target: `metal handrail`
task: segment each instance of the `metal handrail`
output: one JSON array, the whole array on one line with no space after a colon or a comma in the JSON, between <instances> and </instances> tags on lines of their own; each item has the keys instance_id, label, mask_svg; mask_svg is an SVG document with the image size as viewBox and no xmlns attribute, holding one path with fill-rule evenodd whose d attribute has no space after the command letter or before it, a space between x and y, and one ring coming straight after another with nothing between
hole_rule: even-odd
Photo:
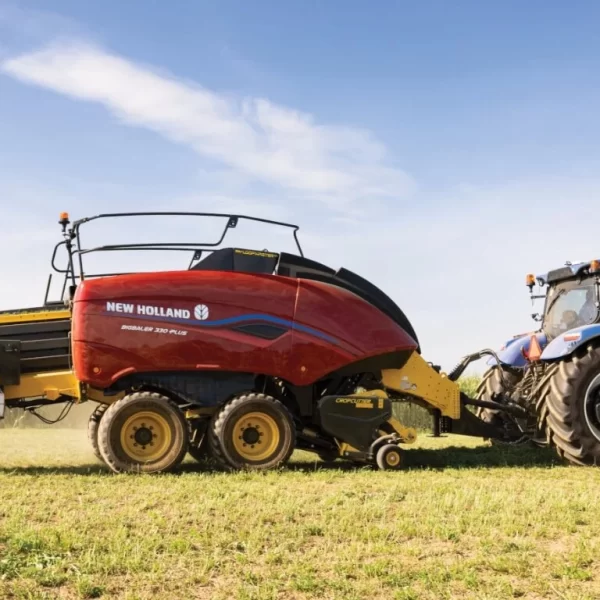
<instances>
[{"instance_id":1,"label":"metal handrail","mask_svg":"<svg viewBox=\"0 0 600 600\"><path fill-rule=\"evenodd\" d=\"M264 218L245 215L222 213L166 211L164 212L145 212L105 213L79 219L73 222L70 228L66 228L65 221L62 220L64 239L55 246L51 261L51 265L54 271L65 275L65 284L62 290L66 289L66 282L70 279L73 286L77 285L76 280L83 280L86 276L94 277L99 275L88 275L84 274L83 256L92 253L110 251L142 251L153 250L195 252L192 263L197 260L202 249L215 249L223 243L229 229L235 228L240 220L244 220L288 228L293 230L293 237L300 256L304 256L298 237L299 225ZM101 219L147 217L157 217L181 216L190 217L205 217L226 218L227 221L219 238L216 242L159 242L116 244L111 244L88 248L82 247L81 236L81 228L84 224ZM66 247L68 255L68 265L66 269L58 267L56 263L57 252L62 245ZM80 274L75 274L74 259L76 255Z\"/></svg>"}]
</instances>

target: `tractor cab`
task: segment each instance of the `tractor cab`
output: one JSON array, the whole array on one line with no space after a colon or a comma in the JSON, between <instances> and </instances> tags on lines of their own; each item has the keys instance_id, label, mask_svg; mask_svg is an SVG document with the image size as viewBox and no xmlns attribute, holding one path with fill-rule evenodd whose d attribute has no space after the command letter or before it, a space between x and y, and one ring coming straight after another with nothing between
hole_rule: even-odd
<instances>
[{"instance_id":1,"label":"tractor cab","mask_svg":"<svg viewBox=\"0 0 600 600\"><path fill-rule=\"evenodd\" d=\"M593 260L589 262L574 264L568 263L563 267L535 277L531 275L527 275L527 284L531 292L532 299L541 298L545 299L543 316L539 317L542 324L541 328L546 337L548 342L576 328L598 323L600 319L600 261ZM547 286L546 295L533 295L533 286L536 280L540 286Z\"/></svg>"},{"instance_id":2,"label":"tractor cab","mask_svg":"<svg viewBox=\"0 0 600 600\"><path fill-rule=\"evenodd\" d=\"M594 260L587 262L572 263L567 262L565 266L542 274L527 274L525 283L529 289L532 303L539 299L544 301L542 314L534 313L531 317L539 324L536 330L516 335L505 341L498 353L499 363L519 369L526 368L531 362L536 363L549 356L554 357L555 350L549 355L547 349L552 342L562 342L571 348L572 342L580 342L584 335L581 330L600 323L600 260ZM496 364L496 358L491 358L487 364ZM571 334L577 339L567 339ZM558 352L568 351L566 347ZM534 292L537 283L538 289Z\"/></svg>"}]
</instances>

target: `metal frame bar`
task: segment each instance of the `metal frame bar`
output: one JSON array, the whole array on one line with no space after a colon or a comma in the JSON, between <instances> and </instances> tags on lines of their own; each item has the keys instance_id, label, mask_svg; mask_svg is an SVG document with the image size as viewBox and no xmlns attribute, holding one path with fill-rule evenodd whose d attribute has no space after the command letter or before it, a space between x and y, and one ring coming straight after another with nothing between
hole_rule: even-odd
<instances>
[{"instance_id":1,"label":"metal frame bar","mask_svg":"<svg viewBox=\"0 0 600 600\"><path fill-rule=\"evenodd\" d=\"M99 252L122 251L168 251L197 252L204 249L215 249L223 243L229 229L235 228L240 220L244 220L288 228L293 230L293 237L300 256L304 256L297 234L300 226L284 222L244 215L221 213L195 212L131 212L129 213L106 213L84 218L74 221L71 227L63 230L65 239L55 246L51 261L51 265L54 271L65 275L65 281L63 287L63 294L65 293L68 279L75 286L77 280L82 280L86 277L95 277L116 275L124 273L114 273L90 275L85 274L83 262L83 255ZM195 242L164 242L133 244L112 244L90 248L83 248L80 229L84 224L101 219L136 217L147 217L168 217L173 216L226 218L227 221L219 238L216 242L199 243ZM57 250L64 245L68 254L68 265L66 269L60 268L56 265ZM74 256L77 255L79 274L75 275ZM49 280L46 296L48 295L50 284Z\"/></svg>"}]
</instances>

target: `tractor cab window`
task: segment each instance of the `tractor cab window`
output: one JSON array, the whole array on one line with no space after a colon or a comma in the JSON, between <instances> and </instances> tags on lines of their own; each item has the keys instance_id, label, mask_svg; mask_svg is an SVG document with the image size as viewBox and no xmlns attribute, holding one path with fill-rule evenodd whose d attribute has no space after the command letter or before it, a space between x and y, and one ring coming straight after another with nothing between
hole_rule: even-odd
<instances>
[{"instance_id":1,"label":"tractor cab window","mask_svg":"<svg viewBox=\"0 0 600 600\"><path fill-rule=\"evenodd\" d=\"M592 278L584 281L565 281L549 288L546 303L546 312L544 320L544 328L549 337L555 337L568 330L595 322L598 316L598 310L596 306L596 295L595 282Z\"/></svg>"}]
</instances>

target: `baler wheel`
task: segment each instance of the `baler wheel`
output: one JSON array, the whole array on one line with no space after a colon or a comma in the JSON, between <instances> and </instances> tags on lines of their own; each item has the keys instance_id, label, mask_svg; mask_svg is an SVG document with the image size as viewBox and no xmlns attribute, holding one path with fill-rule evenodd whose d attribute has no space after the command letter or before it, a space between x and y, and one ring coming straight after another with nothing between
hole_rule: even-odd
<instances>
[{"instance_id":1,"label":"baler wheel","mask_svg":"<svg viewBox=\"0 0 600 600\"><path fill-rule=\"evenodd\" d=\"M98 434L100 452L107 465L115 472L153 473L171 471L181 463L188 449L188 429L183 413L173 401L161 394L150 392L137 392L126 396L109 406L100 422Z\"/></svg>"},{"instance_id":2,"label":"baler wheel","mask_svg":"<svg viewBox=\"0 0 600 600\"><path fill-rule=\"evenodd\" d=\"M209 444L212 455L223 468L237 470L263 470L275 468L287 462L295 449L296 433L294 421L288 409L278 400L270 396L257 393L251 393L235 397L224 405L214 416L209 433Z\"/></svg>"},{"instance_id":3,"label":"baler wheel","mask_svg":"<svg viewBox=\"0 0 600 600\"><path fill-rule=\"evenodd\" d=\"M99 448L98 439L98 431L101 418L108 408L108 405L100 404L90 416L88 423L88 439L91 445L93 451L96 458L102 462L104 461Z\"/></svg>"},{"instance_id":4,"label":"baler wheel","mask_svg":"<svg viewBox=\"0 0 600 600\"><path fill-rule=\"evenodd\" d=\"M377 465L380 470L398 470L403 467L402 454L402 450L395 444L391 444L387 443L379 448L376 455L376 461Z\"/></svg>"},{"instance_id":5,"label":"baler wheel","mask_svg":"<svg viewBox=\"0 0 600 600\"><path fill-rule=\"evenodd\" d=\"M573 464L585 466L600 466L600 369L600 347L589 345L570 357L558 363L558 368L552 377L545 399L547 410L547 431L550 442L560 457Z\"/></svg>"}]
</instances>

